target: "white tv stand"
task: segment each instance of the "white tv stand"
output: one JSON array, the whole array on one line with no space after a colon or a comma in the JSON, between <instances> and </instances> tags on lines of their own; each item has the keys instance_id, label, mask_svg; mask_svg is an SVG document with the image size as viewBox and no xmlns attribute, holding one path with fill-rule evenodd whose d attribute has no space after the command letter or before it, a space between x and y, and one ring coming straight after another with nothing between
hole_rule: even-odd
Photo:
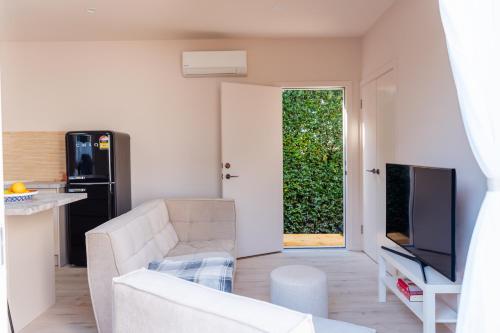
<instances>
[{"instance_id":1,"label":"white tv stand","mask_svg":"<svg viewBox=\"0 0 500 333\"><path fill-rule=\"evenodd\" d=\"M449 324L456 323L458 313L441 300L435 297L438 294L454 294L458 297L461 291L461 284L456 282L452 282L429 266L425 268L427 279L427 284L423 280L422 272L420 264L380 248L379 253L379 302L386 302L387 289L391 290L423 323L423 333L436 333L436 323L444 323ZM406 277L411 280L419 287L423 290L423 302L411 302L398 290L396 282L399 277ZM390 274L391 269L396 271L395 275ZM392 249L402 252L396 248Z\"/></svg>"}]
</instances>

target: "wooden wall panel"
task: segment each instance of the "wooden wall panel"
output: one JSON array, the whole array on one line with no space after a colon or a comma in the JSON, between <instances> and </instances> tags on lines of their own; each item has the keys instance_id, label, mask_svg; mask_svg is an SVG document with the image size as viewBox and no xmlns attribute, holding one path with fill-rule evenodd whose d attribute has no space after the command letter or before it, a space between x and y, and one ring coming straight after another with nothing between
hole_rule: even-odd
<instances>
[{"instance_id":1,"label":"wooden wall panel","mask_svg":"<svg viewBox=\"0 0 500 333\"><path fill-rule=\"evenodd\" d=\"M5 180L24 180L45 181L64 180L66 170L65 163L65 145L64 132L3 132L3 139L4 167L4 176Z\"/></svg>"}]
</instances>

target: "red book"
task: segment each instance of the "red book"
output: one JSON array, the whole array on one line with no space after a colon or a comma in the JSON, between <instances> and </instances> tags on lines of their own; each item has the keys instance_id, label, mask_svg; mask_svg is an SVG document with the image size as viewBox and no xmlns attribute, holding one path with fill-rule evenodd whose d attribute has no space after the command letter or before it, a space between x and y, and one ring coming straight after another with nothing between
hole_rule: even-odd
<instances>
[{"instance_id":1,"label":"red book","mask_svg":"<svg viewBox=\"0 0 500 333\"><path fill-rule=\"evenodd\" d=\"M414 302L422 302L423 300L423 293L421 289L408 279L398 279L397 283L397 287L400 291L409 301Z\"/></svg>"},{"instance_id":2,"label":"red book","mask_svg":"<svg viewBox=\"0 0 500 333\"><path fill-rule=\"evenodd\" d=\"M399 278L397 282L398 289L399 288L405 290L408 294L413 295L422 295L423 293L422 289L421 289L415 284L414 284L411 280L404 278L405 279Z\"/></svg>"}]
</instances>

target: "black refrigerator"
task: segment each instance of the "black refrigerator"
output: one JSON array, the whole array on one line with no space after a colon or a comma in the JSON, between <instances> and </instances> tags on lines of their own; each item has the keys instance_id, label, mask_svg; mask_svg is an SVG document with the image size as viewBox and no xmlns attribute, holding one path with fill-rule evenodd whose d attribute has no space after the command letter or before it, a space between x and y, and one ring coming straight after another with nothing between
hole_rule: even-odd
<instances>
[{"instance_id":1,"label":"black refrigerator","mask_svg":"<svg viewBox=\"0 0 500 333\"><path fill-rule=\"evenodd\" d=\"M130 138L128 134L111 131L76 131L66 133L67 185L66 191L70 193L87 193L87 199L69 204L67 211L69 263L78 266L86 266L86 256L85 233L107 221L126 212L131 209L131 182L130 159Z\"/></svg>"}]
</instances>

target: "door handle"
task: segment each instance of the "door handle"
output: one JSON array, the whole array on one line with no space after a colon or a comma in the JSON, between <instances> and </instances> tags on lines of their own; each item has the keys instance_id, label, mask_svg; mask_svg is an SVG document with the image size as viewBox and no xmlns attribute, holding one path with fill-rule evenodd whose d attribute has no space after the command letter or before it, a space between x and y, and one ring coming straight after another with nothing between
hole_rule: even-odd
<instances>
[{"instance_id":1,"label":"door handle","mask_svg":"<svg viewBox=\"0 0 500 333\"><path fill-rule=\"evenodd\" d=\"M68 193L81 193L86 192L86 189L82 188L71 188L73 189L68 189Z\"/></svg>"},{"instance_id":2,"label":"door handle","mask_svg":"<svg viewBox=\"0 0 500 333\"><path fill-rule=\"evenodd\" d=\"M369 170L365 170L368 172L379 175L380 174L380 170L378 169L372 168L374 169Z\"/></svg>"},{"instance_id":3,"label":"door handle","mask_svg":"<svg viewBox=\"0 0 500 333\"><path fill-rule=\"evenodd\" d=\"M227 174L226 173L225 178L229 180L229 179L234 178L236 178L240 176Z\"/></svg>"}]
</instances>

